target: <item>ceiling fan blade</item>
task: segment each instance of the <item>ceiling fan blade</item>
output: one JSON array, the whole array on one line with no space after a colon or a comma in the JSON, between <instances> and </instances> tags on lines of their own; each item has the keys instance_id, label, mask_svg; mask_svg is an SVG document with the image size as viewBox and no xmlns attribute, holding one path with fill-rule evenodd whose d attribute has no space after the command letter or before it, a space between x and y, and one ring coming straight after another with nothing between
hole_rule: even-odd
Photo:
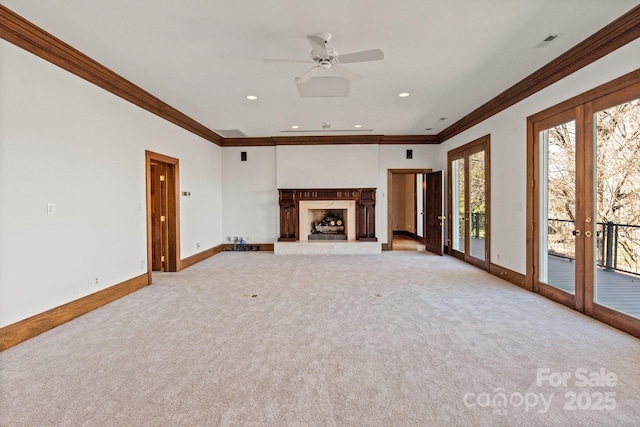
<instances>
[{"instance_id":1,"label":"ceiling fan blade","mask_svg":"<svg viewBox=\"0 0 640 427\"><path fill-rule=\"evenodd\" d=\"M312 50L320 57L325 58L329 56L327 50L326 45L324 39L316 35L307 35L307 38L312 46Z\"/></svg>"},{"instance_id":2,"label":"ceiling fan blade","mask_svg":"<svg viewBox=\"0 0 640 427\"><path fill-rule=\"evenodd\" d=\"M303 84L308 82L314 75L316 73L319 71L319 67L315 66L310 69L306 72L299 78L296 81L297 84Z\"/></svg>"},{"instance_id":3,"label":"ceiling fan blade","mask_svg":"<svg viewBox=\"0 0 640 427\"><path fill-rule=\"evenodd\" d=\"M370 50L340 55L337 58L340 63L350 63L371 61L382 60L384 57L384 53L379 49Z\"/></svg>"},{"instance_id":4,"label":"ceiling fan blade","mask_svg":"<svg viewBox=\"0 0 640 427\"><path fill-rule=\"evenodd\" d=\"M313 61L307 60L288 59L280 58L267 58L262 60L264 61L262 62L279 63L314 63Z\"/></svg>"},{"instance_id":5,"label":"ceiling fan blade","mask_svg":"<svg viewBox=\"0 0 640 427\"><path fill-rule=\"evenodd\" d=\"M337 64L332 67L332 68L336 73L349 80L354 81L358 81L363 79L363 76L347 68Z\"/></svg>"}]
</instances>

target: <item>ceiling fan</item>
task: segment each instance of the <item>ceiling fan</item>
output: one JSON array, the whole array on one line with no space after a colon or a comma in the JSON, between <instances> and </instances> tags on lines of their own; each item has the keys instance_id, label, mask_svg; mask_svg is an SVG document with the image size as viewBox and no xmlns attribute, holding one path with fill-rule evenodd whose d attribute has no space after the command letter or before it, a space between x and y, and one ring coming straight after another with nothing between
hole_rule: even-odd
<instances>
[{"instance_id":1,"label":"ceiling fan","mask_svg":"<svg viewBox=\"0 0 640 427\"><path fill-rule=\"evenodd\" d=\"M310 53L312 61L304 60L272 59L264 59L265 62L294 62L315 63L315 65L296 80L298 85L306 83L322 70L332 70L341 76L352 81L362 80L363 76L343 66L342 64L381 60L385 57L381 49L376 49L340 55L335 49L327 45L332 36L330 33L319 33L307 36L313 50Z\"/></svg>"}]
</instances>

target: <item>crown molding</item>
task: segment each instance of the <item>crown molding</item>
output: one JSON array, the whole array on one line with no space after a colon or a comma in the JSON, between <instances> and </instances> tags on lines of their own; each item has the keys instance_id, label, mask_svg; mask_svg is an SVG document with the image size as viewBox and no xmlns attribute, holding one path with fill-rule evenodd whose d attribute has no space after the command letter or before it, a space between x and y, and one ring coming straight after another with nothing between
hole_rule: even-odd
<instances>
[{"instance_id":1,"label":"crown molding","mask_svg":"<svg viewBox=\"0 0 640 427\"><path fill-rule=\"evenodd\" d=\"M381 144L440 144L440 141L437 135L384 135L380 143Z\"/></svg>"},{"instance_id":2,"label":"crown molding","mask_svg":"<svg viewBox=\"0 0 640 427\"><path fill-rule=\"evenodd\" d=\"M28 21L4 6L0 5L0 38L5 40L114 94L215 144L221 145L223 138L211 130L107 68L40 28Z\"/></svg>"},{"instance_id":3,"label":"crown molding","mask_svg":"<svg viewBox=\"0 0 640 427\"><path fill-rule=\"evenodd\" d=\"M262 146L275 146L276 144L275 140L271 137L243 137L239 138L224 138L222 142L222 147L239 147Z\"/></svg>"},{"instance_id":4,"label":"crown molding","mask_svg":"<svg viewBox=\"0 0 640 427\"><path fill-rule=\"evenodd\" d=\"M457 135L506 109L614 51L632 41L640 37L640 6L637 6L547 64L525 78L442 131L437 135L439 140L443 142Z\"/></svg>"},{"instance_id":5,"label":"crown molding","mask_svg":"<svg viewBox=\"0 0 640 427\"><path fill-rule=\"evenodd\" d=\"M221 146L226 147L269 146L298 145L333 145L366 144L439 144L440 142L436 135L396 135L392 136L380 135L347 135L339 136L334 135L330 136L292 136L244 138L224 138Z\"/></svg>"}]
</instances>

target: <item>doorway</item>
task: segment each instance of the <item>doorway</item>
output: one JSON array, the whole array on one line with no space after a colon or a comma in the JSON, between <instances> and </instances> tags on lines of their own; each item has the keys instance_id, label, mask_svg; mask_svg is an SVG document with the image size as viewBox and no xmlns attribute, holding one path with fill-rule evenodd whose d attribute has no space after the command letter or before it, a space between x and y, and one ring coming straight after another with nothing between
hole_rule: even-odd
<instances>
[{"instance_id":1,"label":"doorway","mask_svg":"<svg viewBox=\"0 0 640 427\"><path fill-rule=\"evenodd\" d=\"M146 150L147 236L147 251L149 282L151 283L151 271L157 271L174 272L179 271L179 196L178 191L179 163L178 159L152 152Z\"/></svg>"},{"instance_id":2,"label":"doorway","mask_svg":"<svg viewBox=\"0 0 640 427\"><path fill-rule=\"evenodd\" d=\"M588 93L578 99L568 101L563 109L554 107L529 118L528 179L533 184L528 194L530 225L528 231L528 253L527 284L535 292L640 337L640 288L636 285L640 278L640 163L637 155L640 151L640 81L621 90L592 92L597 96L590 97Z\"/></svg>"},{"instance_id":3,"label":"doorway","mask_svg":"<svg viewBox=\"0 0 640 427\"><path fill-rule=\"evenodd\" d=\"M449 253L454 256L488 271L490 262L490 138L488 135L448 152L448 210L449 214L448 225L448 243Z\"/></svg>"},{"instance_id":4,"label":"doorway","mask_svg":"<svg viewBox=\"0 0 640 427\"><path fill-rule=\"evenodd\" d=\"M442 234L442 172L433 172L429 169L389 169L388 174L388 250L400 250L429 251L442 256L443 239ZM434 214L437 219L433 221L429 217Z\"/></svg>"}]
</instances>

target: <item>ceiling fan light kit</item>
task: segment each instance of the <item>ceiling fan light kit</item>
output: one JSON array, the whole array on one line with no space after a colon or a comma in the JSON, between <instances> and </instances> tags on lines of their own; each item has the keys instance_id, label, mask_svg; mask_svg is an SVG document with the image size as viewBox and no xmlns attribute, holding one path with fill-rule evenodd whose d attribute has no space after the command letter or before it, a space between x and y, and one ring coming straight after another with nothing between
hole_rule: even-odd
<instances>
[{"instance_id":1,"label":"ceiling fan light kit","mask_svg":"<svg viewBox=\"0 0 640 427\"><path fill-rule=\"evenodd\" d=\"M297 87L300 97L348 97L350 89L350 80L343 77L324 76L322 77L315 77L303 84L298 84L299 78L296 78Z\"/></svg>"}]
</instances>

